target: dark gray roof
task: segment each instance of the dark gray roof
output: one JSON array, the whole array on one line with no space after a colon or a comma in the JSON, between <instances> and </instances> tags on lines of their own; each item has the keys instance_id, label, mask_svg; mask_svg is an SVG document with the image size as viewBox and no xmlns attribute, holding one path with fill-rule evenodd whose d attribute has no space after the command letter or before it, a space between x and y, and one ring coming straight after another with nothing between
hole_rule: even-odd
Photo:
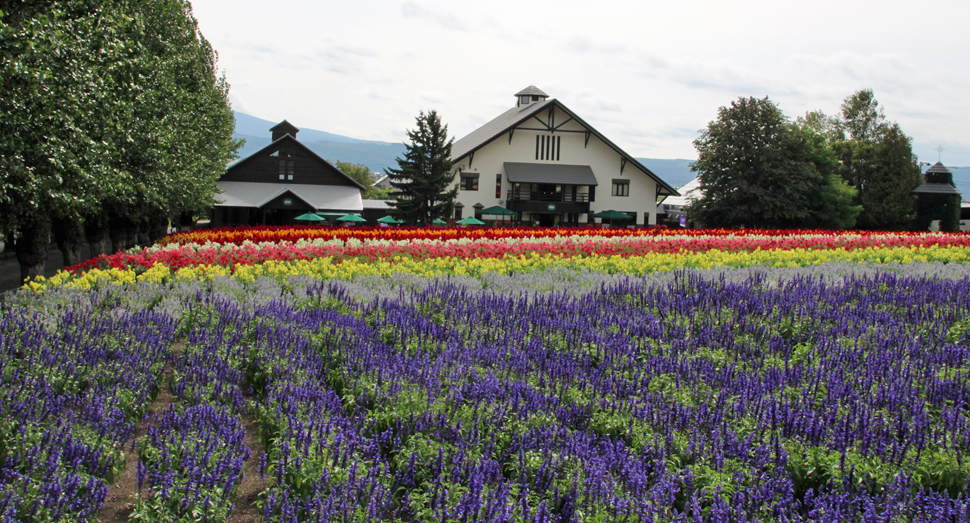
<instances>
[{"instance_id":1,"label":"dark gray roof","mask_svg":"<svg viewBox=\"0 0 970 523\"><path fill-rule=\"evenodd\" d=\"M587 165L573 165L506 162L504 165L508 180L512 183L539 183L594 186L598 184L591 168Z\"/></svg>"},{"instance_id":2,"label":"dark gray roof","mask_svg":"<svg viewBox=\"0 0 970 523\"><path fill-rule=\"evenodd\" d=\"M924 183L915 189L912 193L923 194L951 194L960 195L962 194L955 186L945 183Z\"/></svg>"},{"instance_id":3,"label":"dark gray roof","mask_svg":"<svg viewBox=\"0 0 970 523\"><path fill-rule=\"evenodd\" d=\"M554 99L511 108L497 117L454 143L452 147L452 161L456 161L490 142L510 128L529 118L554 102Z\"/></svg>"},{"instance_id":4,"label":"dark gray roof","mask_svg":"<svg viewBox=\"0 0 970 523\"><path fill-rule=\"evenodd\" d=\"M926 171L926 173L937 173L952 174L951 171L946 168L941 162L937 162Z\"/></svg>"},{"instance_id":5,"label":"dark gray roof","mask_svg":"<svg viewBox=\"0 0 970 523\"><path fill-rule=\"evenodd\" d=\"M544 97L548 97L550 96L534 85L531 85L516 94L515 96L531 95L535 95Z\"/></svg>"}]
</instances>

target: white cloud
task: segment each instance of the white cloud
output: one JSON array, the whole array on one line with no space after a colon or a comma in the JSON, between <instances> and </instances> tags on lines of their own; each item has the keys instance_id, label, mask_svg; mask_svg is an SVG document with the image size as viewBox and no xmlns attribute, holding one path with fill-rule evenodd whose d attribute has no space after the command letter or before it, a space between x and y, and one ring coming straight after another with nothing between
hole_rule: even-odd
<instances>
[{"instance_id":1,"label":"white cloud","mask_svg":"<svg viewBox=\"0 0 970 523\"><path fill-rule=\"evenodd\" d=\"M406 18L416 18L430 21L445 29L461 31L468 31L467 27L454 13L439 6L430 7L417 2L408 1L401 4L401 14Z\"/></svg>"}]
</instances>

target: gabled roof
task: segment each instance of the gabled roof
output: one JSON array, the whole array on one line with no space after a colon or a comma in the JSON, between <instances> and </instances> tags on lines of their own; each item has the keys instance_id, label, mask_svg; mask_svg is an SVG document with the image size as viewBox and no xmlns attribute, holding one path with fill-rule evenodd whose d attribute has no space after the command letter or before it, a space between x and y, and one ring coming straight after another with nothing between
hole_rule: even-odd
<instances>
[{"instance_id":1,"label":"gabled roof","mask_svg":"<svg viewBox=\"0 0 970 523\"><path fill-rule=\"evenodd\" d=\"M355 186L362 190L366 189L365 187L348 175L341 171L332 164L318 155L309 148L297 140L291 135L287 134L247 157L238 161L227 168L227 172L237 169L244 165L253 159L263 156L266 152L277 148L285 142L289 142L302 150L308 154L308 156L325 164L344 177Z\"/></svg>"},{"instance_id":2,"label":"gabled roof","mask_svg":"<svg viewBox=\"0 0 970 523\"><path fill-rule=\"evenodd\" d=\"M516 96L533 95L545 97L549 97L550 96L534 85L531 85L514 95Z\"/></svg>"},{"instance_id":3,"label":"gabled roof","mask_svg":"<svg viewBox=\"0 0 970 523\"><path fill-rule=\"evenodd\" d=\"M456 162L480 149L500 136L542 111L552 106L556 106L606 144L632 164L652 178L657 183L661 195L680 195L677 191L636 159L624 151L555 98L512 108L453 144L451 160Z\"/></svg>"},{"instance_id":4,"label":"gabled roof","mask_svg":"<svg viewBox=\"0 0 970 523\"><path fill-rule=\"evenodd\" d=\"M259 183L224 181L220 181L216 183L223 192L215 196L217 207L234 207L261 208L283 194L290 193L316 210L349 210L358 211L363 209L360 191L352 187L344 186L295 184L289 183Z\"/></svg>"},{"instance_id":5,"label":"gabled roof","mask_svg":"<svg viewBox=\"0 0 970 523\"><path fill-rule=\"evenodd\" d=\"M513 127L518 125L552 104L556 103L554 99L526 105L514 107L454 143L452 149L452 162L457 161L489 143Z\"/></svg>"}]
</instances>

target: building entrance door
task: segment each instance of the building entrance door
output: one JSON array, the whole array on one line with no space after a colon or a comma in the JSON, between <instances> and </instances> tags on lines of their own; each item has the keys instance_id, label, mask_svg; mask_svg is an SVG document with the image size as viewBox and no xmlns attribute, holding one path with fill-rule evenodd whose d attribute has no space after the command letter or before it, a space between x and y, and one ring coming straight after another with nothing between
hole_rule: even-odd
<instances>
[{"instance_id":1,"label":"building entrance door","mask_svg":"<svg viewBox=\"0 0 970 523\"><path fill-rule=\"evenodd\" d=\"M551 227L557 225L560 221L560 215L551 213L538 213L538 219L539 225L543 227Z\"/></svg>"}]
</instances>

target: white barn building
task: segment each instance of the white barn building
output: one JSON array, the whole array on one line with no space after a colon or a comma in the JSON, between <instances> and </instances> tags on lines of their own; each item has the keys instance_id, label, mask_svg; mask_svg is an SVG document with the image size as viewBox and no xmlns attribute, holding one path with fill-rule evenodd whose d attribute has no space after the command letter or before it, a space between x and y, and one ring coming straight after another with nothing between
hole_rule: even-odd
<instances>
[{"instance_id":1,"label":"white barn building","mask_svg":"<svg viewBox=\"0 0 970 523\"><path fill-rule=\"evenodd\" d=\"M454 218L473 216L482 209L498 205L519 213L523 221L544 226L595 224L594 214L606 210L620 211L633 217L625 225L656 225L658 197L679 195L677 191L561 103L533 85L515 94L517 105L455 143L452 150L453 172L460 187Z\"/></svg>"}]
</instances>

